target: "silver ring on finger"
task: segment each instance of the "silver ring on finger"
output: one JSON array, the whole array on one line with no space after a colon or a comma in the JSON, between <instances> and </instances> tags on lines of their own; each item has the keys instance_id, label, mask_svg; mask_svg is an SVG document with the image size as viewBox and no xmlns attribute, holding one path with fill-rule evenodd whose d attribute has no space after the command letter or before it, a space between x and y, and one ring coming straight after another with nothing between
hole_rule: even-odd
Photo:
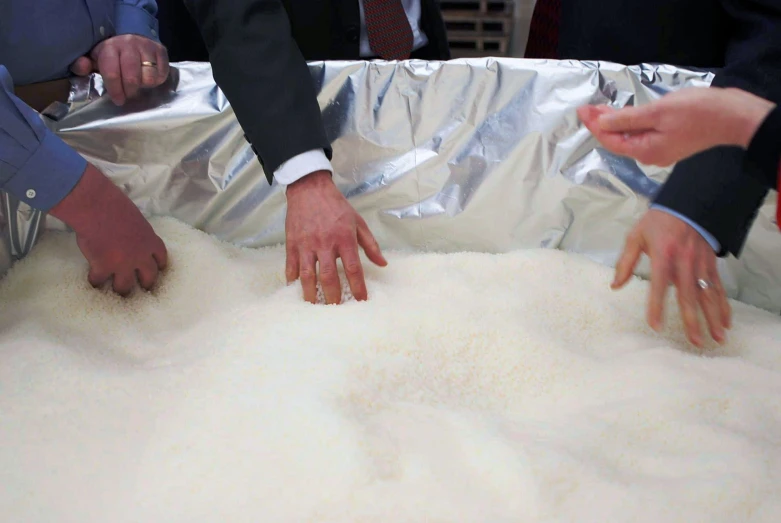
<instances>
[{"instance_id":1,"label":"silver ring on finger","mask_svg":"<svg viewBox=\"0 0 781 523\"><path fill-rule=\"evenodd\" d=\"M697 280L697 284L701 290L708 290L712 288L713 286L714 285L710 282L704 279L701 278Z\"/></svg>"}]
</instances>

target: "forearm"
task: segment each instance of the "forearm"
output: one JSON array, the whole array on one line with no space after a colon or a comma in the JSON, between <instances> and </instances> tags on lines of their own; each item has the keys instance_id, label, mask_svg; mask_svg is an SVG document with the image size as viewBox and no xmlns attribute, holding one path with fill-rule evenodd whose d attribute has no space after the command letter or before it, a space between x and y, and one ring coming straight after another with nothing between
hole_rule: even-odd
<instances>
[{"instance_id":1,"label":"forearm","mask_svg":"<svg viewBox=\"0 0 781 523\"><path fill-rule=\"evenodd\" d=\"M235 0L228 2L217 0L184 0L201 32L209 52L215 80L225 94L267 174L271 175L284 163L297 155L316 149L324 150L330 157L330 145L325 132L313 82L307 65L292 37L286 13L280 0Z\"/></svg>"},{"instance_id":2,"label":"forearm","mask_svg":"<svg viewBox=\"0 0 781 523\"><path fill-rule=\"evenodd\" d=\"M67 196L80 180L86 167L87 162L46 127L38 114L13 93L13 84L10 76L4 67L0 65L0 188L36 209L47 212Z\"/></svg>"}]
</instances>

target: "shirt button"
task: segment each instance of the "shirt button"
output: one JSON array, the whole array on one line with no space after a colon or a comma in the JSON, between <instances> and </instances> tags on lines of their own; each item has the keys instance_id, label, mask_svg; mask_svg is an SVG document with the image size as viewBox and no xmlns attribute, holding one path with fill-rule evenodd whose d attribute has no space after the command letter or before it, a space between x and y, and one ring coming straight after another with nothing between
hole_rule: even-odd
<instances>
[{"instance_id":1,"label":"shirt button","mask_svg":"<svg viewBox=\"0 0 781 523\"><path fill-rule=\"evenodd\" d=\"M29 189L26 191L26 195L28 199L33 199L35 198L37 194L35 190L31 189Z\"/></svg>"},{"instance_id":2,"label":"shirt button","mask_svg":"<svg viewBox=\"0 0 781 523\"><path fill-rule=\"evenodd\" d=\"M100 34L101 36L105 36L106 31L104 26L101 26L99 29Z\"/></svg>"},{"instance_id":3,"label":"shirt button","mask_svg":"<svg viewBox=\"0 0 781 523\"><path fill-rule=\"evenodd\" d=\"M157 31L153 29L151 31L152 36L157 36Z\"/></svg>"}]
</instances>

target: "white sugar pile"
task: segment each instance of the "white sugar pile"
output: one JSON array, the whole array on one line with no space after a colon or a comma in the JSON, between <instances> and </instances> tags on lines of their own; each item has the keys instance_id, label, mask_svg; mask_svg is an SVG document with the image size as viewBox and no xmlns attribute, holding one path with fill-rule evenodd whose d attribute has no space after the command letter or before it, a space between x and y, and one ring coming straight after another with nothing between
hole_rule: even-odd
<instances>
[{"instance_id":1,"label":"white sugar pile","mask_svg":"<svg viewBox=\"0 0 781 523\"><path fill-rule=\"evenodd\" d=\"M637 281L618 294L608 290L611 271L581 258L553 251L530 251L504 255L390 255L388 269L367 268L371 301L329 307L303 304L299 286L284 286L282 249L244 251L224 245L170 220L155 223L170 248L172 265L155 294L137 294L126 300L91 290L85 280L85 265L71 236L48 236L30 259L18 265L0 287L0 520L25 523L402 522L781 522L781 319L735 303L735 327L727 347L697 353L687 346L676 322L664 336L653 333L643 323L647 284Z\"/></svg>"}]
</instances>

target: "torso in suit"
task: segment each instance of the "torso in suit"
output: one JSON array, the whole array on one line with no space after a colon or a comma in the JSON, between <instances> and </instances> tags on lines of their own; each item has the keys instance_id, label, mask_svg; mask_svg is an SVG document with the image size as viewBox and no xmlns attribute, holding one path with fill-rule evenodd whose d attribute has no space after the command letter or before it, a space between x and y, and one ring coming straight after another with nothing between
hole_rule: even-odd
<instances>
[{"instance_id":1,"label":"torso in suit","mask_svg":"<svg viewBox=\"0 0 781 523\"><path fill-rule=\"evenodd\" d=\"M282 0L290 20L292 33L302 53L307 60L355 60L361 58L359 50L360 26L359 0ZM420 28L429 40L427 44L414 52L414 57L431 60L446 60L450 58L450 54L446 31L437 0L420 0L421 15L420 20Z\"/></svg>"},{"instance_id":2,"label":"torso in suit","mask_svg":"<svg viewBox=\"0 0 781 523\"><path fill-rule=\"evenodd\" d=\"M560 59L601 60L630 65L645 63L662 63L715 70L714 87L739 87L781 104L781 0L561 0L558 55ZM767 192L766 187L750 177L743 176L743 151L736 148L720 147L679 163L654 202L687 217L717 238L721 255L740 253L749 229Z\"/></svg>"},{"instance_id":3,"label":"torso in suit","mask_svg":"<svg viewBox=\"0 0 781 523\"><path fill-rule=\"evenodd\" d=\"M269 180L277 173L287 183L316 170L325 169L333 151L324 128L313 82L305 60L338 59L361 59L361 12L358 0L159 0L170 4L184 3L195 22L207 49L215 80L227 97ZM413 58L446 60L450 57L445 28L437 0L420 0L420 27L428 42L413 52ZM166 32L174 39L179 39L175 26L183 22L177 19L166 19L162 12L161 39ZM295 161L313 153L322 157L321 150L327 158L301 166ZM171 57L173 61L190 59L185 55Z\"/></svg>"},{"instance_id":4,"label":"torso in suit","mask_svg":"<svg viewBox=\"0 0 781 523\"><path fill-rule=\"evenodd\" d=\"M290 25L292 35L305 59L309 61L330 60L356 60L361 58L359 47L361 28L359 0L282 0ZM171 61L208 61L208 52L195 23L185 7L183 0L158 0L159 8L160 37L163 44L168 48ZM424 46L414 51L413 57L428 60L446 60L450 58L450 53L445 26L436 0L420 0L420 29L425 35L428 41Z\"/></svg>"}]
</instances>

